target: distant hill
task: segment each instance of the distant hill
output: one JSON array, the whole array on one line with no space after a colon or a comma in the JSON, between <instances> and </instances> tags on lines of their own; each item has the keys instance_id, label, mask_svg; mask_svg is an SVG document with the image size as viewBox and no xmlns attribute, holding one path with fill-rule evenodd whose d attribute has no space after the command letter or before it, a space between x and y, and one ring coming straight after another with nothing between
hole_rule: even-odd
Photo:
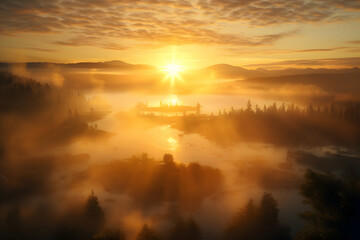
<instances>
[{"instance_id":1,"label":"distant hill","mask_svg":"<svg viewBox=\"0 0 360 240\"><path fill-rule=\"evenodd\" d=\"M142 89L150 90L150 87L162 89L159 85L159 79L163 79L166 74L154 66L149 65L133 64L127 63L123 61L107 61L105 62L52 63L47 62L11 63L0 63L0 71L7 71L22 76L34 78L42 82L51 83L57 85L61 85L70 89L90 89L98 87L104 87L109 90ZM292 84L309 85L316 86L327 91L353 93L360 89L360 68L336 69L325 69L327 68L315 69L310 68L302 69L285 69L279 70L257 69L247 69L242 67L225 64L216 64L204 68L184 71L179 74L184 81L178 81L177 90L184 89L189 90L201 87L208 88L210 84L224 83L227 84L224 88L228 89L236 85L240 86L240 82L236 81L243 81L243 87L249 87L252 89L264 89L267 84L275 85L279 86ZM96 77L97 81L89 81L90 76ZM59 79L54 78L53 72L58 74ZM95 68L99 71L90 71ZM234 85L228 82L234 82ZM26 71L22 71L25 67Z\"/></svg>"},{"instance_id":2,"label":"distant hill","mask_svg":"<svg viewBox=\"0 0 360 240\"><path fill-rule=\"evenodd\" d=\"M240 67L227 64L217 64L205 68L199 71L209 72L213 72L222 77L229 78L240 78L238 77L247 78L256 77L267 76L262 71L254 70L250 70Z\"/></svg>"},{"instance_id":3,"label":"distant hill","mask_svg":"<svg viewBox=\"0 0 360 240\"><path fill-rule=\"evenodd\" d=\"M355 68L335 69L320 68L316 69L312 68L292 68L280 70L257 69L257 71L261 71L262 73L267 75L270 76L278 76L295 75L299 75L320 74L330 74L351 73L360 73L360 68L355 67Z\"/></svg>"},{"instance_id":4,"label":"distant hill","mask_svg":"<svg viewBox=\"0 0 360 240\"><path fill-rule=\"evenodd\" d=\"M225 64L216 64L204 68L191 70L187 70L181 73L184 79L195 80L224 80L222 79L236 80L252 78L271 77L278 76L297 75L320 74L354 73L360 73L360 68L336 69L328 69L324 68L316 69L311 68L301 69L294 68L290 69L274 70L262 69L262 68L250 70L242 67ZM13 68L23 68L25 67L30 70L35 70L56 67L66 70L67 69L101 69L124 70L155 70L159 69L154 66L142 64L132 64L117 60L112 61L98 62L59 63L43 62L34 62L14 63L0 62L0 70L9 70Z\"/></svg>"},{"instance_id":5,"label":"distant hill","mask_svg":"<svg viewBox=\"0 0 360 240\"><path fill-rule=\"evenodd\" d=\"M250 70L242 67L225 64L216 64L205 68L186 71L184 74L185 76L192 77L196 76L203 80L216 79L228 79L237 80L253 78L271 77L280 76L298 75L319 74L328 74L351 73L360 73L360 68L338 69L328 69L324 68L318 69L309 68L303 69L298 69L294 68L290 69L275 70L261 69Z\"/></svg>"},{"instance_id":6,"label":"distant hill","mask_svg":"<svg viewBox=\"0 0 360 240\"><path fill-rule=\"evenodd\" d=\"M272 77L267 77L249 78L245 80L238 80L237 83L241 85L246 85L256 87L260 87L265 88L270 85L274 86L278 85L282 86L287 85L309 85L316 86L326 91L331 92L335 92L352 93L359 94L360 84L360 73L359 69L345 70L330 70L328 69L327 73L305 74L292 75L288 75Z\"/></svg>"},{"instance_id":7,"label":"distant hill","mask_svg":"<svg viewBox=\"0 0 360 240\"><path fill-rule=\"evenodd\" d=\"M241 79L255 77L260 77L267 76L260 71L254 70L248 70L244 68L227 64L217 64L204 68L185 71L182 75L185 79L208 80L214 80L219 79L217 80L226 79Z\"/></svg>"}]
</instances>

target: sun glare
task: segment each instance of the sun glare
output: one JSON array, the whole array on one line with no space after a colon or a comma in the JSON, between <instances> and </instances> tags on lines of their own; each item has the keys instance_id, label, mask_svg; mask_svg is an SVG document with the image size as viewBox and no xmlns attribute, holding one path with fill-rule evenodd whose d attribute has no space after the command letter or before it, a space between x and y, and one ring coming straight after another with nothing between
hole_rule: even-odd
<instances>
[{"instance_id":1,"label":"sun glare","mask_svg":"<svg viewBox=\"0 0 360 240\"><path fill-rule=\"evenodd\" d=\"M170 79L171 79L171 82L174 82L175 79L181 79L180 75L178 74L183 71L184 71L184 66L179 65L175 63L170 63L162 67L163 71L167 73L167 77L166 75L165 80Z\"/></svg>"},{"instance_id":2,"label":"sun glare","mask_svg":"<svg viewBox=\"0 0 360 240\"><path fill-rule=\"evenodd\" d=\"M181 71L182 71L182 66L175 64L167 64L164 68L165 71L172 75L176 75L177 74Z\"/></svg>"}]
</instances>

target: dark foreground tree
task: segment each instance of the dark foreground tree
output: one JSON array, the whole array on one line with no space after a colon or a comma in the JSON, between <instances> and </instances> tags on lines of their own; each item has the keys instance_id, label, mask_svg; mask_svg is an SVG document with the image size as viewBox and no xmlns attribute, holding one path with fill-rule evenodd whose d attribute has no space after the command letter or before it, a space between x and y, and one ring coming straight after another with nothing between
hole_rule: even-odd
<instances>
[{"instance_id":1,"label":"dark foreground tree","mask_svg":"<svg viewBox=\"0 0 360 240\"><path fill-rule=\"evenodd\" d=\"M16 205L14 205L7 215L4 232L0 234L0 239L7 239L12 240L23 239L25 238L23 222L22 220L20 208Z\"/></svg>"},{"instance_id":2,"label":"dark foreground tree","mask_svg":"<svg viewBox=\"0 0 360 240\"><path fill-rule=\"evenodd\" d=\"M126 239L125 235L122 231L118 230L110 230L108 229L98 234L94 234L92 237L92 240L124 240Z\"/></svg>"},{"instance_id":3,"label":"dark foreground tree","mask_svg":"<svg viewBox=\"0 0 360 240\"><path fill-rule=\"evenodd\" d=\"M200 240L202 239L200 227L199 226L193 218L190 218L186 220L180 219L178 220L175 225L170 231L169 240Z\"/></svg>"},{"instance_id":4,"label":"dark foreground tree","mask_svg":"<svg viewBox=\"0 0 360 240\"><path fill-rule=\"evenodd\" d=\"M136 240L158 240L160 239L156 231L148 226L149 225L145 224L144 225L142 229L137 236Z\"/></svg>"},{"instance_id":5,"label":"dark foreground tree","mask_svg":"<svg viewBox=\"0 0 360 240\"><path fill-rule=\"evenodd\" d=\"M230 224L226 229L223 237L227 240L286 240L291 239L289 228L279 223L278 218L278 214L279 210L276 201L270 193L264 193L263 197L258 207L254 204L253 200L249 200L247 204L240 212L235 215Z\"/></svg>"},{"instance_id":6,"label":"dark foreground tree","mask_svg":"<svg viewBox=\"0 0 360 240\"><path fill-rule=\"evenodd\" d=\"M85 210L85 220L90 231L91 228L92 234L99 232L104 222L104 213L101 207L100 206L98 199L94 194L94 192L92 192L88 199L86 203Z\"/></svg>"},{"instance_id":7,"label":"dark foreground tree","mask_svg":"<svg viewBox=\"0 0 360 240\"><path fill-rule=\"evenodd\" d=\"M80 211L73 209L73 211L69 211L60 221L59 225L57 227L56 235L55 239L61 240L65 240L80 239L78 240L87 239L92 239L95 237L100 237L99 233L103 234L104 217L104 213L99 203L98 198L94 195L93 191L86 201L84 209ZM99 239L117 239L115 238L96 238Z\"/></svg>"},{"instance_id":8,"label":"dark foreground tree","mask_svg":"<svg viewBox=\"0 0 360 240\"><path fill-rule=\"evenodd\" d=\"M305 227L300 231L296 237L297 240L345 240L360 239L360 181L358 180L345 181L338 178L333 175L327 174L321 174L308 170L305 175L306 180L300 188L300 193L305 199L305 203L309 204L311 208L308 212L301 213L300 215L307 223Z\"/></svg>"}]
</instances>

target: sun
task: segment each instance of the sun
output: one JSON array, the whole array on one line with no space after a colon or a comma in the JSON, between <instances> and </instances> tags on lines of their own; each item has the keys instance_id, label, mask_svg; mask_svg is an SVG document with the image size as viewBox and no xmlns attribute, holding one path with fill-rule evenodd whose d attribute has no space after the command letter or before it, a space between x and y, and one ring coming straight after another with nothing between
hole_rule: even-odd
<instances>
[{"instance_id":1,"label":"sun","mask_svg":"<svg viewBox=\"0 0 360 240\"><path fill-rule=\"evenodd\" d=\"M171 63L169 65L168 63L165 67L164 65L164 71L168 72L171 75L176 75L180 72L182 71L183 66L177 65L179 64Z\"/></svg>"},{"instance_id":2,"label":"sun","mask_svg":"<svg viewBox=\"0 0 360 240\"><path fill-rule=\"evenodd\" d=\"M178 65L180 64L173 63L169 63L162 67L163 71L167 73L167 77L166 75L165 80L170 79L171 79L172 84L176 78L181 80L180 72L184 71L184 66Z\"/></svg>"}]
</instances>

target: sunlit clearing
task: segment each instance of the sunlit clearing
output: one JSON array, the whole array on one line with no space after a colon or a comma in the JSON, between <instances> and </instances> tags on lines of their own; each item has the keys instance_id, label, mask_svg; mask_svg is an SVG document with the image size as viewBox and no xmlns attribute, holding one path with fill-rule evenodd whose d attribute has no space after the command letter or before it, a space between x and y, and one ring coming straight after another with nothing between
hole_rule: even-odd
<instances>
[{"instance_id":1,"label":"sunlit clearing","mask_svg":"<svg viewBox=\"0 0 360 240\"><path fill-rule=\"evenodd\" d=\"M180 79L181 81L181 78L179 74L180 72L184 71L184 66L179 65L175 63L170 63L162 67L163 71L167 73L167 77L166 75L165 80L170 79L172 83L173 83L175 79Z\"/></svg>"}]
</instances>

